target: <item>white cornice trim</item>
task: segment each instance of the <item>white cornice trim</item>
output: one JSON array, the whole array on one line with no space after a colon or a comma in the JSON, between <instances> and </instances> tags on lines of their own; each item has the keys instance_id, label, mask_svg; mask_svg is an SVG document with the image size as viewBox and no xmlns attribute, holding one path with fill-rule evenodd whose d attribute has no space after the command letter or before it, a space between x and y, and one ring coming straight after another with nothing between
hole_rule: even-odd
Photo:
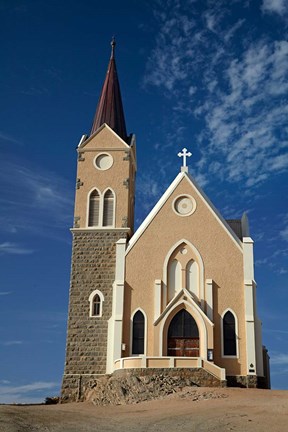
<instances>
[{"instance_id":1,"label":"white cornice trim","mask_svg":"<svg viewBox=\"0 0 288 432\"><path fill-rule=\"evenodd\" d=\"M184 177L188 181L195 190L198 196L206 206L223 228L240 251L243 252L242 243L221 215L200 187L190 175L189 173L184 172L180 172L173 181L148 215L144 220L132 237L129 242L127 247L126 256L141 236L145 231L160 210L169 198Z\"/></svg>"},{"instance_id":2,"label":"white cornice trim","mask_svg":"<svg viewBox=\"0 0 288 432\"><path fill-rule=\"evenodd\" d=\"M116 231L119 232L123 231L126 232L130 232L130 228L111 228L101 227L93 228L95 227L90 227L88 228L70 228L70 231L73 232L95 232L99 231L100 232L107 231L112 232Z\"/></svg>"},{"instance_id":3,"label":"white cornice trim","mask_svg":"<svg viewBox=\"0 0 288 432\"><path fill-rule=\"evenodd\" d=\"M105 127L109 129L126 147L130 149L130 146L115 132L114 131L108 124L105 123L99 127L88 139L84 141L81 138L80 144L79 142L78 148L82 148L86 146L91 140L93 138L105 128Z\"/></svg>"}]
</instances>

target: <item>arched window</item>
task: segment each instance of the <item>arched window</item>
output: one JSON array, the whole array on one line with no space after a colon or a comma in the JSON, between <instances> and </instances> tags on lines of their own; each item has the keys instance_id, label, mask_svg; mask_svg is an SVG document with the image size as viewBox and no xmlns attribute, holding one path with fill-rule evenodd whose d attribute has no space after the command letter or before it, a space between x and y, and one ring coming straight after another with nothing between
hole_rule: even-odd
<instances>
[{"instance_id":1,"label":"arched window","mask_svg":"<svg viewBox=\"0 0 288 432\"><path fill-rule=\"evenodd\" d=\"M236 343L235 318L231 311L227 311L223 317L223 352L224 356L236 356L237 354Z\"/></svg>"},{"instance_id":2,"label":"arched window","mask_svg":"<svg viewBox=\"0 0 288 432\"><path fill-rule=\"evenodd\" d=\"M145 319L143 314L139 309L134 315L133 319L132 334L132 353L133 355L138 354L144 354L144 350L145 328Z\"/></svg>"},{"instance_id":3,"label":"arched window","mask_svg":"<svg viewBox=\"0 0 288 432\"><path fill-rule=\"evenodd\" d=\"M103 226L113 226L114 224L114 196L113 192L109 189L105 192L104 196L103 213Z\"/></svg>"},{"instance_id":4,"label":"arched window","mask_svg":"<svg viewBox=\"0 0 288 432\"><path fill-rule=\"evenodd\" d=\"M189 291L199 297L199 292L198 288L199 284L199 275L198 264L194 260L190 260L187 265L186 270L186 284L188 291Z\"/></svg>"},{"instance_id":5,"label":"arched window","mask_svg":"<svg viewBox=\"0 0 288 432\"><path fill-rule=\"evenodd\" d=\"M181 279L181 265L179 261L175 259L169 264L168 271L168 301L171 301L179 290L182 288Z\"/></svg>"},{"instance_id":6,"label":"arched window","mask_svg":"<svg viewBox=\"0 0 288 432\"><path fill-rule=\"evenodd\" d=\"M92 316L100 316L101 300L99 294L96 294L93 299L92 308Z\"/></svg>"},{"instance_id":7,"label":"arched window","mask_svg":"<svg viewBox=\"0 0 288 432\"><path fill-rule=\"evenodd\" d=\"M92 292L89 297L90 308L90 312L89 313L90 317L101 317L102 315L102 313L104 298L103 294L98 290L96 290Z\"/></svg>"},{"instance_id":8,"label":"arched window","mask_svg":"<svg viewBox=\"0 0 288 432\"><path fill-rule=\"evenodd\" d=\"M100 206L100 197L99 193L96 189L90 194L89 205L89 215L88 226L99 226L99 218L100 210L99 212Z\"/></svg>"}]
</instances>

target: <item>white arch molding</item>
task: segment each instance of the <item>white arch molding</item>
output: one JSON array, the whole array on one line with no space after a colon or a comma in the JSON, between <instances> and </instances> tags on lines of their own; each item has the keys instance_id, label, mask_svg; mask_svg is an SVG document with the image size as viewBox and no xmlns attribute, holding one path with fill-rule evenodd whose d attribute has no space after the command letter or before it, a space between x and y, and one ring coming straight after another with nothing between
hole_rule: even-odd
<instances>
[{"instance_id":1,"label":"white arch molding","mask_svg":"<svg viewBox=\"0 0 288 432\"><path fill-rule=\"evenodd\" d=\"M182 307L188 311L195 320L198 327L199 333L199 347L200 355L203 359L207 360L207 351L208 335L206 326L203 318L197 309L190 303L185 300L181 299L175 304L170 312L163 319L160 324L159 331L159 356L163 356L163 341L164 343L163 336L164 328L167 320L169 319L171 323L171 321L175 315L178 311L174 313L175 309L176 309L180 306L186 306ZM167 331L168 333L168 326ZM167 335L164 336L167 337Z\"/></svg>"},{"instance_id":2,"label":"white arch molding","mask_svg":"<svg viewBox=\"0 0 288 432\"><path fill-rule=\"evenodd\" d=\"M103 308L104 296L102 292L98 290L95 290L90 294L89 299L89 317L94 318L98 318L102 317ZM95 316L94 314L93 316L93 300L97 294L98 296L99 294L100 302L100 310L99 315Z\"/></svg>"},{"instance_id":3,"label":"white arch molding","mask_svg":"<svg viewBox=\"0 0 288 432\"><path fill-rule=\"evenodd\" d=\"M104 226L108 228L111 227L115 227L116 209L116 195L112 187L107 187L102 193L102 213L101 211L102 222L101 220L102 224L101 225L103 226L104 208L104 198L107 191L109 190L112 192L113 196L113 222L111 226Z\"/></svg>"},{"instance_id":4,"label":"white arch molding","mask_svg":"<svg viewBox=\"0 0 288 432\"><path fill-rule=\"evenodd\" d=\"M168 270L168 266L169 260L172 254L175 250L178 247L183 243L184 243L191 248L197 259L199 267L199 299L201 303L201 308L203 311L204 307L204 265L203 260L197 248L189 241L183 238L177 242L171 247L166 256L164 261L163 268L163 283L167 290L168 282L167 278Z\"/></svg>"},{"instance_id":5,"label":"white arch molding","mask_svg":"<svg viewBox=\"0 0 288 432\"><path fill-rule=\"evenodd\" d=\"M116 224L116 195L112 187L108 186L108 187L104 189L102 193L101 192L97 187L95 187L91 188L87 195L86 212L86 227L91 228L114 228ZM95 189L98 193L100 198L99 211L99 222L98 226L89 226L89 217L90 201L90 197ZM112 192L113 196L113 224L110 226L103 226L104 203L104 198L105 194L109 189Z\"/></svg>"}]
</instances>

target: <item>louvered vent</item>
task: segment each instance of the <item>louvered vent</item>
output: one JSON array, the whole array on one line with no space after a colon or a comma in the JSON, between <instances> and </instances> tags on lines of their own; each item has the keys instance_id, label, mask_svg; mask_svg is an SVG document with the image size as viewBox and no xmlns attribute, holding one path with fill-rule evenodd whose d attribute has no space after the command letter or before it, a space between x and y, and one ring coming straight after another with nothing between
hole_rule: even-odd
<instances>
[{"instance_id":1,"label":"louvered vent","mask_svg":"<svg viewBox=\"0 0 288 432\"><path fill-rule=\"evenodd\" d=\"M99 194L97 190L95 190L91 193L90 197L89 208L89 219L88 226L99 226L99 212L100 202L100 198Z\"/></svg>"},{"instance_id":2,"label":"louvered vent","mask_svg":"<svg viewBox=\"0 0 288 432\"><path fill-rule=\"evenodd\" d=\"M111 190L107 190L104 196L104 201L103 220L103 226L113 226L114 214L114 196L112 191Z\"/></svg>"}]
</instances>

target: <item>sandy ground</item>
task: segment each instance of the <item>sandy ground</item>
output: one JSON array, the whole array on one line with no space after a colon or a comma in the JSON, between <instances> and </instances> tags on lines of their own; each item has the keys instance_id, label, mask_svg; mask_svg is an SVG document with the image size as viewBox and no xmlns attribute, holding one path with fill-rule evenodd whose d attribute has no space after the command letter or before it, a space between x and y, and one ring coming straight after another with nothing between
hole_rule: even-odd
<instances>
[{"instance_id":1,"label":"sandy ground","mask_svg":"<svg viewBox=\"0 0 288 432\"><path fill-rule=\"evenodd\" d=\"M76 403L46 406L20 406L4 405L0 406L0 432L93 432L97 431L114 432L173 432L177 431L186 432L204 432L243 431L248 432L279 431L284 432L288 430L288 391L277 391L246 389L202 389L186 388L182 392L169 396L162 400L145 402L133 405L100 407L87 403Z\"/></svg>"}]
</instances>

